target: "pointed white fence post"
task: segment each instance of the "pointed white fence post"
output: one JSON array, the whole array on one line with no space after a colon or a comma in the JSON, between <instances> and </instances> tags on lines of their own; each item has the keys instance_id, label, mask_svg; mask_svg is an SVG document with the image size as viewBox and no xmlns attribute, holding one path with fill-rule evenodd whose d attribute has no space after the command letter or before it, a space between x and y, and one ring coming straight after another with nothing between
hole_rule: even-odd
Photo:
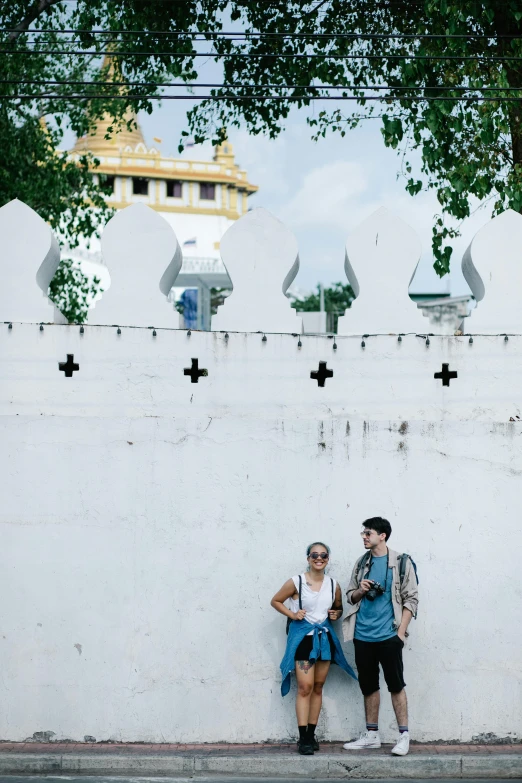
<instances>
[{"instance_id":1,"label":"pointed white fence post","mask_svg":"<svg viewBox=\"0 0 522 783\"><path fill-rule=\"evenodd\" d=\"M345 314L338 319L338 333L345 335L375 334L424 333L429 330L429 322L409 297L408 288L415 273L421 254L421 244L416 232L408 225L384 208L380 208L355 229L348 238L346 244L345 269L347 277L357 297Z\"/></svg>"},{"instance_id":2,"label":"pointed white fence post","mask_svg":"<svg viewBox=\"0 0 522 783\"><path fill-rule=\"evenodd\" d=\"M466 330L476 333L491 334L522 334L522 308L521 303L522 281L522 215L512 210L508 210L493 219L478 231L463 256L462 265L463 274L478 304L465 321Z\"/></svg>"},{"instance_id":3,"label":"pointed white fence post","mask_svg":"<svg viewBox=\"0 0 522 783\"><path fill-rule=\"evenodd\" d=\"M233 285L233 291L212 319L212 330L231 331L250 331L302 333L302 320L291 306L285 294L297 274L299 263L297 242L293 233L265 209L258 208L247 213L229 228L221 240L221 255Z\"/></svg>"},{"instance_id":4,"label":"pointed white fence post","mask_svg":"<svg viewBox=\"0 0 522 783\"><path fill-rule=\"evenodd\" d=\"M0 208L0 267L1 271L0 296L0 321L31 322L48 322L61 321L61 316L58 312L55 320L55 307L47 295L49 284L53 277L60 262L60 251L58 243L49 225L31 208L21 201L15 199Z\"/></svg>"},{"instance_id":5,"label":"pointed white fence post","mask_svg":"<svg viewBox=\"0 0 522 783\"><path fill-rule=\"evenodd\" d=\"M89 313L88 324L147 326L178 328L179 317L167 297L182 266L182 254L176 236L167 221L143 203L135 203L117 214L108 222L101 239L102 254L111 275L111 285Z\"/></svg>"}]
</instances>

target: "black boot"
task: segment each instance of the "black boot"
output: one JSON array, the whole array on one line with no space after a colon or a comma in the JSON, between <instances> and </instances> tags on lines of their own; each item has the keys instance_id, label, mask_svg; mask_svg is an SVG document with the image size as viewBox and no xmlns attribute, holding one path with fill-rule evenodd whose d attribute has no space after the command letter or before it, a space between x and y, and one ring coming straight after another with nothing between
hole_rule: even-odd
<instances>
[{"instance_id":1,"label":"black boot","mask_svg":"<svg viewBox=\"0 0 522 783\"><path fill-rule=\"evenodd\" d=\"M313 755L314 751L313 747L308 738L308 726L299 726L298 729L299 729L298 752L303 755Z\"/></svg>"},{"instance_id":2,"label":"black boot","mask_svg":"<svg viewBox=\"0 0 522 783\"><path fill-rule=\"evenodd\" d=\"M305 739L305 741L298 740L298 752L302 755L314 755L314 747L309 743Z\"/></svg>"},{"instance_id":3,"label":"black boot","mask_svg":"<svg viewBox=\"0 0 522 783\"><path fill-rule=\"evenodd\" d=\"M315 752L319 752L320 748L319 744L315 736L316 725L312 724L308 724L307 731L307 737L306 737L308 744L310 744Z\"/></svg>"}]
</instances>

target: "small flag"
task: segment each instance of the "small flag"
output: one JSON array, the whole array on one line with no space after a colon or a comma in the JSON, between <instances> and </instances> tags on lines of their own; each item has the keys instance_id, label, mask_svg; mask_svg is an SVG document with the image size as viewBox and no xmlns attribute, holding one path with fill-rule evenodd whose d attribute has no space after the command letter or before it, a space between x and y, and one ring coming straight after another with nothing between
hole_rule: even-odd
<instances>
[{"instance_id":1,"label":"small flag","mask_svg":"<svg viewBox=\"0 0 522 783\"><path fill-rule=\"evenodd\" d=\"M187 240L183 242L183 247L196 246L197 242L196 237L192 237L194 238L187 239Z\"/></svg>"}]
</instances>

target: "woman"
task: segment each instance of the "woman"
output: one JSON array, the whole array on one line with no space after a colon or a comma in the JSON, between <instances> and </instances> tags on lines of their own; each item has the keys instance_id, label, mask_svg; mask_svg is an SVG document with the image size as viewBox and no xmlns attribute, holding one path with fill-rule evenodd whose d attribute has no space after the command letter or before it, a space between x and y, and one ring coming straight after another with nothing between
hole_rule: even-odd
<instances>
[{"instance_id":1,"label":"woman","mask_svg":"<svg viewBox=\"0 0 522 783\"><path fill-rule=\"evenodd\" d=\"M273 597L271 603L274 608L289 619L287 647L281 664L282 680L281 691L284 697L290 689L291 671L295 669L297 681L296 710L299 733L298 750L302 755L310 755L319 750L319 745L314 735L322 704L322 691L332 661L336 663L355 679L355 675L345 658L331 622L340 618L342 614L342 600L340 587L336 580L324 574L330 557L330 548L321 542L315 542L307 547L308 572L289 579ZM290 598L290 609L283 603Z\"/></svg>"}]
</instances>

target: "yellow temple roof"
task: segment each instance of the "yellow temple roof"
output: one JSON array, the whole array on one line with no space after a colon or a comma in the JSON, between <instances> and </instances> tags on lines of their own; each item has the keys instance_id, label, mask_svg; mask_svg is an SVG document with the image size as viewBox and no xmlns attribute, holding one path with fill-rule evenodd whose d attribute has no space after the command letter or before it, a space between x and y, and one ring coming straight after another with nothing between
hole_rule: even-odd
<instances>
[{"instance_id":1,"label":"yellow temple roof","mask_svg":"<svg viewBox=\"0 0 522 783\"><path fill-rule=\"evenodd\" d=\"M115 128L110 117L106 115L98 123L94 133L79 138L71 151L72 159L88 151L98 159L99 165L93 168L93 174L115 177L123 183L117 190L121 195L117 199L116 192L107 201L117 209L124 208L129 202L129 183L136 178L158 183L172 181L189 183L188 199L172 199L167 202L159 197L164 185L158 184L148 190L147 202L154 209L161 211L219 214L235 219L247 209L247 196L258 191L257 186L249 182L247 173L235 160L233 145L227 140L216 147L212 161L193 160L164 156L157 146L148 147L135 113L129 110L121 124ZM222 189L215 198L193 203L198 183L206 183L213 187ZM112 61L106 57L107 79L121 80ZM155 138L154 142L161 145L161 140Z\"/></svg>"},{"instance_id":2,"label":"yellow temple roof","mask_svg":"<svg viewBox=\"0 0 522 783\"><path fill-rule=\"evenodd\" d=\"M133 152L139 143L145 144L144 137L136 117L134 113L129 112L125 118L125 122L131 121L137 126L130 130L125 126L110 134L110 138L105 138L108 134L109 129L113 123L109 116L104 116L98 123L94 134L84 136L78 139L72 151L78 153L89 151L98 156L111 156L123 151L126 147L130 147Z\"/></svg>"}]
</instances>

